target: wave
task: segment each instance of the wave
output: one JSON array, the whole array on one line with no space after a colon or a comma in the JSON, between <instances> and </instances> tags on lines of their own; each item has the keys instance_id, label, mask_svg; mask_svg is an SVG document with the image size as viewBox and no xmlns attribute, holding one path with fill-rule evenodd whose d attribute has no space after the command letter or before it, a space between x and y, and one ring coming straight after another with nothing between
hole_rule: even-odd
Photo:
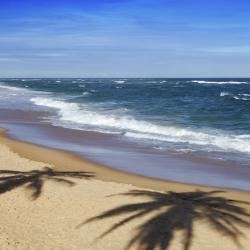
<instances>
[{"instance_id":1,"label":"wave","mask_svg":"<svg viewBox=\"0 0 250 250\"><path fill-rule=\"evenodd\" d=\"M221 97L226 96L232 95L228 92L221 92L220 95Z\"/></svg>"},{"instance_id":2,"label":"wave","mask_svg":"<svg viewBox=\"0 0 250 250\"><path fill-rule=\"evenodd\" d=\"M234 99L237 100L250 101L250 94L238 94L234 95L228 92L221 92L220 95L221 97L226 96L230 96Z\"/></svg>"},{"instance_id":3,"label":"wave","mask_svg":"<svg viewBox=\"0 0 250 250\"><path fill-rule=\"evenodd\" d=\"M242 138L245 139L250 140L250 135L248 134L242 134L244 135L239 135L238 138Z\"/></svg>"},{"instance_id":4,"label":"wave","mask_svg":"<svg viewBox=\"0 0 250 250\"><path fill-rule=\"evenodd\" d=\"M95 111L91 111L88 106L73 103L69 103L62 100L56 100L49 98L36 97L31 99L32 102L37 105L44 106L57 109L60 121L65 122L69 122L69 125L73 123L82 126L92 126L114 131L115 132L119 131L126 136L146 140L152 140L168 142L191 144L201 146L208 148L213 148L214 150L229 151L236 151L246 153L250 153L250 142L246 138L234 135L224 135L219 131L207 132L172 126L163 126L140 120L136 120L134 117L130 117L125 115L121 116L109 114L102 114Z\"/></svg>"},{"instance_id":5,"label":"wave","mask_svg":"<svg viewBox=\"0 0 250 250\"><path fill-rule=\"evenodd\" d=\"M91 93L87 91L86 91L82 93L82 96L87 96L91 95Z\"/></svg>"},{"instance_id":6,"label":"wave","mask_svg":"<svg viewBox=\"0 0 250 250\"><path fill-rule=\"evenodd\" d=\"M44 106L52 108L54 108L62 110L74 110L78 109L78 104L74 103L68 103L61 101L50 99L51 98L33 97L35 98L31 98L30 100L37 105Z\"/></svg>"},{"instance_id":7,"label":"wave","mask_svg":"<svg viewBox=\"0 0 250 250\"><path fill-rule=\"evenodd\" d=\"M35 90L30 89L28 85L22 86L24 87L19 87L9 86L4 83L5 82L0 82L0 89L10 90L10 92L13 96L13 91L14 93L18 92L21 95L25 95L29 96L31 95L38 94L44 96L44 95L47 96L51 94L51 92Z\"/></svg>"},{"instance_id":8,"label":"wave","mask_svg":"<svg viewBox=\"0 0 250 250\"><path fill-rule=\"evenodd\" d=\"M191 80L192 83L207 84L248 84L248 82L242 81L212 81L196 80Z\"/></svg>"},{"instance_id":9,"label":"wave","mask_svg":"<svg viewBox=\"0 0 250 250\"><path fill-rule=\"evenodd\" d=\"M0 82L0 88L14 91L23 91L26 89L22 88L14 87L5 85L5 83L4 82Z\"/></svg>"},{"instance_id":10,"label":"wave","mask_svg":"<svg viewBox=\"0 0 250 250\"><path fill-rule=\"evenodd\" d=\"M116 80L113 82L120 84L122 84L126 82L125 80Z\"/></svg>"},{"instance_id":11,"label":"wave","mask_svg":"<svg viewBox=\"0 0 250 250\"><path fill-rule=\"evenodd\" d=\"M233 96L234 99L237 100L250 101L250 98L242 97L237 96Z\"/></svg>"}]
</instances>

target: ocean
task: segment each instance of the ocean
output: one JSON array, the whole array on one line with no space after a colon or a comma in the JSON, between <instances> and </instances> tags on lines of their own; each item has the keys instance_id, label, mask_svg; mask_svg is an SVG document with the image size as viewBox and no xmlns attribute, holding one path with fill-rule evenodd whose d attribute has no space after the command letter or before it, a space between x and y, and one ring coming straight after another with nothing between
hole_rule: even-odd
<instances>
[{"instance_id":1,"label":"ocean","mask_svg":"<svg viewBox=\"0 0 250 250\"><path fill-rule=\"evenodd\" d=\"M76 130L93 132L113 136L118 136L120 143L131 143L149 148L160 154L191 155L222 161L230 161L249 168L250 164L250 79L201 79L197 78L187 79L124 79L87 79L83 78L75 79L24 79L0 79L0 109L14 111L43 112L50 115L44 115L42 121L53 126Z\"/></svg>"}]
</instances>

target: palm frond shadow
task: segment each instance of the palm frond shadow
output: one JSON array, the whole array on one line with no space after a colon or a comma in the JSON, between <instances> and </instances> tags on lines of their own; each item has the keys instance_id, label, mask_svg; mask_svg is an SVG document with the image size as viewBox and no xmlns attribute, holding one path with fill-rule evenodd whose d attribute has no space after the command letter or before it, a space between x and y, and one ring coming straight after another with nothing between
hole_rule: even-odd
<instances>
[{"instance_id":1,"label":"palm frond shadow","mask_svg":"<svg viewBox=\"0 0 250 250\"><path fill-rule=\"evenodd\" d=\"M47 180L56 181L54 182L63 183L72 186L74 182L65 178L91 179L95 175L90 172L85 172L79 171L75 172L65 171L58 171L51 169L53 168L45 167L40 170L34 170L25 172L25 171L0 170L0 194L10 191L19 187L24 186L32 191L32 198L35 200L41 195L44 184Z\"/></svg>"},{"instance_id":2,"label":"palm frond shadow","mask_svg":"<svg viewBox=\"0 0 250 250\"><path fill-rule=\"evenodd\" d=\"M217 191L205 192L201 191L176 193L178 192L158 192L139 190L133 190L122 195L137 197L146 197L151 199L145 202L123 205L105 212L95 217L89 219L80 225L112 217L123 215L127 217L117 222L108 230L102 234L99 238L101 238L129 222L147 215L151 215L150 219L145 222L136 228L136 233L129 242L126 248L127 250L136 245L138 249L147 250L159 249L162 250L168 249L174 237L174 233L180 231L183 233L183 250L189 250L193 239L193 225L195 221L204 220L211 225L215 231L229 237L239 246L239 237L244 235L237 226L245 226L250 227L250 214L239 204L250 204L246 202L228 199L218 196L213 196L224 191Z\"/></svg>"}]
</instances>

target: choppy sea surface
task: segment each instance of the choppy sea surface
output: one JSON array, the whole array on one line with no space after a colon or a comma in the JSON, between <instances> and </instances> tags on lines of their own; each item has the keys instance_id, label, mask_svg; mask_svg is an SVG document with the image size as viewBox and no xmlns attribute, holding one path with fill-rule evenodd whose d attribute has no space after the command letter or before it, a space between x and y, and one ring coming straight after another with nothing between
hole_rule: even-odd
<instances>
[{"instance_id":1,"label":"choppy sea surface","mask_svg":"<svg viewBox=\"0 0 250 250\"><path fill-rule=\"evenodd\" d=\"M50 124L78 130L96 131L111 134L119 134L125 140L135 141L142 144L146 144L160 151L180 152L184 154L190 152L202 154L208 157L235 161L248 165L250 161L250 79L160 79L155 79L0 79L0 108L16 110L36 111L48 111L54 115L45 118Z\"/></svg>"}]
</instances>

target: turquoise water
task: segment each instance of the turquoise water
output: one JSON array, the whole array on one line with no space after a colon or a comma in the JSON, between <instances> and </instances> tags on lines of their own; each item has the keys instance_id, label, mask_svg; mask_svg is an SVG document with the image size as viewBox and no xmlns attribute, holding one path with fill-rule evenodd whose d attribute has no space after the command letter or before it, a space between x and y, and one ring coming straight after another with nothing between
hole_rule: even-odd
<instances>
[{"instance_id":1,"label":"turquoise water","mask_svg":"<svg viewBox=\"0 0 250 250\"><path fill-rule=\"evenodd\" d=\"M191 79L0 79L0 108L47 111L51 112L53 116L47 117L45 121L52 124L75 129L97 131L104 133L119 134L123 136L124 140L130 140L149 145L159 150L176 151L185 153L192 152L206 155L215 158L235 160L244 163L250 163L250 79L196 79Z\"/></svg>"}]
</instances>

